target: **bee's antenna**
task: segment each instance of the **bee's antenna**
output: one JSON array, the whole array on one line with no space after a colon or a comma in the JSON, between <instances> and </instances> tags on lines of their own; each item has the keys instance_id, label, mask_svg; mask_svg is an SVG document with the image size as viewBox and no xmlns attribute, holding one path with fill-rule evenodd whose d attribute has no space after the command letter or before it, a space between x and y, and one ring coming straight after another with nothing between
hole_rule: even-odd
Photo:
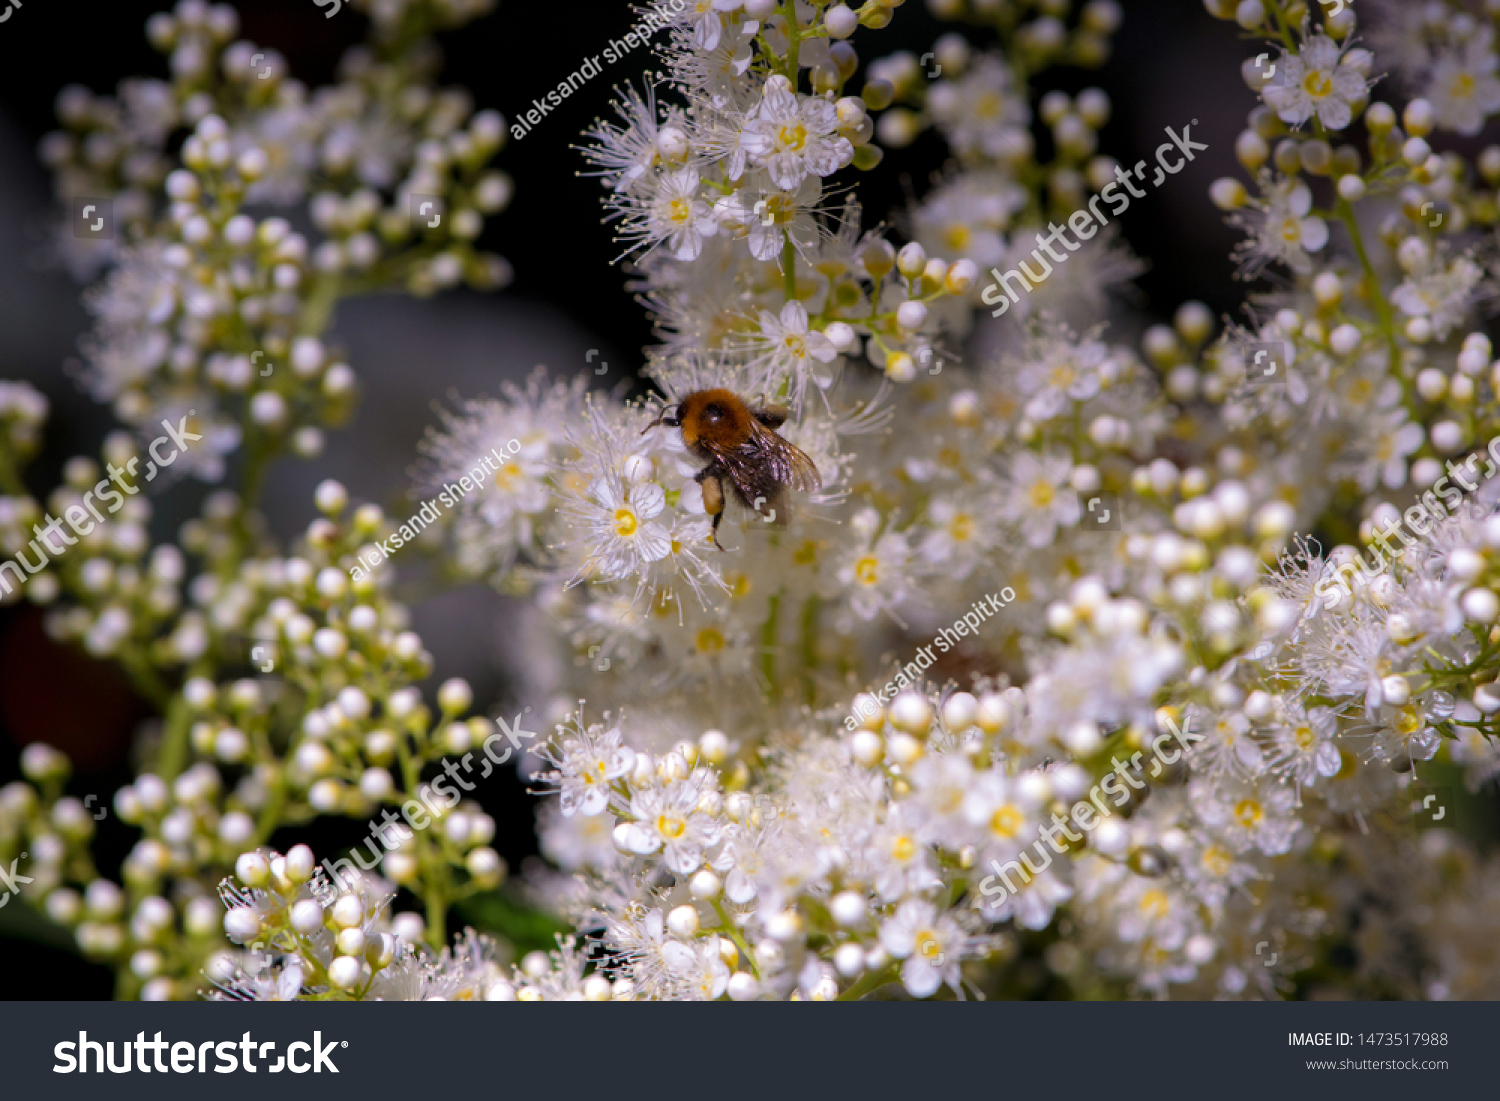
<instances>
[{"instance_id":1,"label":"bee's antenna","mask_svg":"<svg viewBox=\"0 0 1500 1101\"><path fill-rule=\"evenodd\" d=\"M680 419L673 417L669 417L665 409L659 417L645 427L641 434L644 435L653 428L663 424L673 427L680 427Z\"/></svg>"}]
</instances>

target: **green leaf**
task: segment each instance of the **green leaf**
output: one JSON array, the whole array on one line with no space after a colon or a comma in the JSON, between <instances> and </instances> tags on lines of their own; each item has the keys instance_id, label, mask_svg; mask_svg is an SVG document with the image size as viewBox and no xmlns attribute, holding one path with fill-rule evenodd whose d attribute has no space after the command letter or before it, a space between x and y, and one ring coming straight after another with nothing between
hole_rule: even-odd
<instances>
[{"instance_id":1,"label":"green leaf","mask_svg":"<svg viewBox=\"0 0 1500 1101\"><path fill-rule=\"evenodd\" d=\"M553 914L526 905L503 888L474 895L456 904L455 909L462 919L477 930L502 937L513 945L518 957L534 950L548 951L556 947L555 935L573 931Z\"/></svg>"}]
</instances>

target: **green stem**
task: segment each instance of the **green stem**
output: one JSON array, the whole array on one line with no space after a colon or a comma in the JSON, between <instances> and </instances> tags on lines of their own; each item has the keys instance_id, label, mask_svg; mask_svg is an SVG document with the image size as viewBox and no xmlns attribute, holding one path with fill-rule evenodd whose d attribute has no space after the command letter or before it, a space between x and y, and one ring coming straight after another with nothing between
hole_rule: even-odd
<instances>
[{"instance_id":1,"label":"green stem","mask_svg":"<svg viewBox=\"0 0 1500 1101\"><path fill-rule=\"evenodd\" d=\"M0 488L6 495L14 497L23 497L30 495L19 473L19 465L8 447L0 443Z\"/></svg>"},{"instance_id":2,"label":"green stem","mask_svg":"<svg viewBox=\"0 0 1500 1101\"><path fill-rule=\"evenodd\" d=\"M720 920L723 929L738 948L742 958L758 980L760 975L755 958L743 936L725 910L720 900L714 899L713 907Z\"/></svg>"},{"instance_id":3,"label":"green stem","mask_svg":"<svg viewBox=\"0 0 1500 1101\"><path fill-rule=\"evenodd\" d=\"M867 973L858 981L838 997L838 1001L853 1001L861 998L875 989L894 979L896 975L896 964L892 963L877 972Z\"/></svg>"},{"instance_id":4,"label":"green stem","mask_svg":"<svg viewBox=\"0 0 1500 1101\"><path fill-rule=\"evenodd\" d=\"M761 671L767 685L768 699L775 701L778 697L776 686L776 664L775 655L781 596L779 592L771 597L768 603L768 615L762 628L761 651Z\"/></svg>"},{"instance_id":5,"label":"green stem","mask_svg":"<svg viewBox=\"0 0 1500 1101\"><path fill-rule=\"evenodd\" d=\"M786 232L782 253L782 262L784 282L784 295L787 302L794 300L796 296L795 249L789 232Z\"/></svg>"},{"instance_id":6,"label":"green stem","mask_svg":"<svg viewBox=\"0 0 1500 1101\"><path fill-rule=\"evenodd\" d=\"M814 594L807 598L803 606L801 620L801 646L802 668L801 672L808 704L813 705L816 701L816 688L813 677L813 671L817 663L818 628L820 612L820 598Z\"/></svg>"},{"instance_id":7,"label":"green stem","mask_svg":"<svg viewBox=\"0 0 1500 1101\"><path fill-rule=\"evenodd\" d=\"M156 762L156 774L164 781L170 783L182 770L185 765L187 756L191 714L187 700L180 694L175 694L167 705L166 728Z\"/></svg>"},{"instance_id":8,"label":"green stem","mask_svg":"<svg viewBox=\"0 0 1500 1101\"><path fill-rule=\"evenodd\" d=\"M1386 338L1391 358L1391 373L1401 384L1410 408L1411 404L1407 381L1400 373L1401 360L1394 315L1366 249L1352 204L1340 196L1336 205L1337 214L1349 235L1362 269L1382 333Z\"/></svg>"}]
</instances>

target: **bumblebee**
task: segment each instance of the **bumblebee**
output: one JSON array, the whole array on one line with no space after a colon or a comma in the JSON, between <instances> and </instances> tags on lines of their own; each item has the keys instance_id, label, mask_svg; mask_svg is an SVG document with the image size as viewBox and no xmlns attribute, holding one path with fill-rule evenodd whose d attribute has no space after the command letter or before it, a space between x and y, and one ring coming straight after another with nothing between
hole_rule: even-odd
<instances>
[{"instance_id":1,"label":"bumblebee","mask_svg":"<svg viewBox=\"0 0 1500 1101\"><path fill-rule=\"evenodd\" d=\"M821 479L811 458L776 432L789 416L787 408L770 405L753 406L728 389L710 389L690 393L679 402L674 413L666 411L644 431L663 424L681 429L683 442L693 455L707 464L694 478L702 485L705 509L713 518L712 540L723 551L716 534L725 510L724 482L726 478L739 504L784 527L787 515L782 504L787 488L810 492L821 488Z\"/></svg>"}]
</instances>

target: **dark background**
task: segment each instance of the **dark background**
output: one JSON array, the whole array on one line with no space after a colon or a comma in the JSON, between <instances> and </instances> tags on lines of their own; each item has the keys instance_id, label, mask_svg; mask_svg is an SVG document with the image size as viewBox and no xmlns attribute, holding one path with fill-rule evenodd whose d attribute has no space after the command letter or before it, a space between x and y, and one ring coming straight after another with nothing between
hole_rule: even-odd
<instances>
[{"instance_id":1,"label":"dark background","mask_svg":"<svg viewBox=\"0 0 1500 1101\"><path fill-rule=\"evenodd\" d=\"M640 77L649 59L639 50L606 70L495 159L517 184L511 207L488 221L482 245L508 257L516 272L512 286L491 296L460 292L421 302L397 295L341 305L333 326L365 388L359 414L314 462L285 460L270 476L265 508L278 535L291 538L312 518L311 488L324 477L340 477L355 497L392 504L402 491L434 398L496 392L500 379L522 377L537 362L564 376L584 369L590 348L611 367L600 386L631 379L652 333L644 313L625 288L609 229L599 222L601 190L573 147L594 117L609 114L610 86ZM35 155L36 142L54 126L53 98L68 82L106 93L128 76L166 77L165 59L145 42L144 22L162 3L64 3L30 0L0 27L0 377L31 380L53 402L44 451L26 473L33 496L44 498L69 455L95 454L112 417L78 391L63 369L86 325L77 284L42 262L41 231L52 212L50 182ZM1139 305L1160 321L1190 297L1237 318L1244 288L1232 282L1228 253L1236 239L1205 195L1213 178L1240 173L1231 149L1253 100L1237 71L1250 46L1193 0L1128 0L1113 57L1102 70L1055 69L1041 75L1033 92L1102 86L1115 106L1099 149L1127 164L1152 157L1165 128L1198 119L1193 138L1211 147L1171 184L1133 203L1121 221L1126 240L1151 266L1139 280ZM24 602L0 610L0 785L16 777L19 746L44 739L67 751L76 765L70 792L106 803L132 773L128 746L147 711L112 664L94 662L45 638L38 609ZM503 0L491 15L441 39L447 60L441 83L469 88L477 105L514 117L637 21L627 5L589 0L542 4ZM436 594L415 610L416 627L437 659L438 678L468 676L480 701L508 701L501 652L516 643L513 606L485 589ZM242 37L279 50L309 88L332 81L338 56L363 36L365 18L346 4L332 19L310 0L238 2ZM39 933L26 941L0 938L0 998L108 998L112 976ZM942 141L929 134L858 181L867 224L890 217L927 188L944 161ZM534 850L530 799L514 781L495 779L479 795L497 822L496 846L515 869ZM902 48L921 54L952 24L938 24L918 0L909 0L883 32L859 31L852 40L864 63ZM195 483L176 486L157 502L153 539L171 539L206 491ZM100 824L100 869L114 875L135 834L111 815ZM364 826L340 821L320 825L312 840L320 853L353 844ZM971 43L986 45L984 32L968 27Z\"/></svg>"}]
</instances>

